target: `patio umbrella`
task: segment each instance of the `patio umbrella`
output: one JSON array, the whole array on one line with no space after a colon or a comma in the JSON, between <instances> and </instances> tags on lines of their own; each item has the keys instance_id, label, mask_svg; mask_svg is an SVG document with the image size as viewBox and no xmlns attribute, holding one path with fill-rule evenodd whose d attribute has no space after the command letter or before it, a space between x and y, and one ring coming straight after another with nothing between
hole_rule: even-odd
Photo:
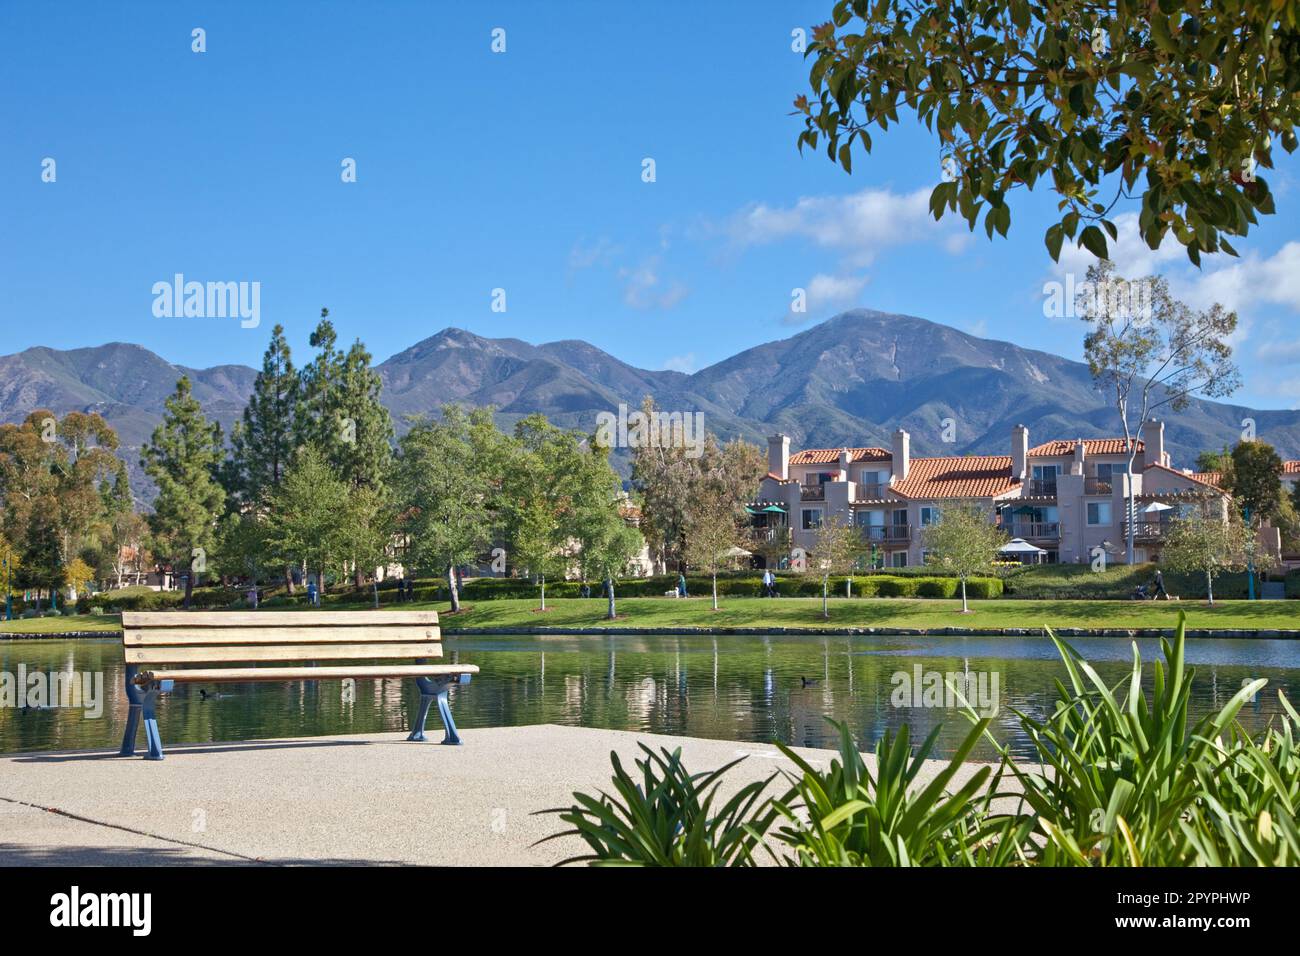
<instances>
[{"instance_id":1,"label":"patio umbrella","mask_svg":"<svg viewBox=\"0 0 1300 956\"><path fill-rule=\"evenodd\" d=\"M1157 501L1153 501L1140 511L1149 514L1173 510L1173 506Z\"/></svg>"},{"instance_id":2,"label":"patio umbrella","mask_svg":"<svg viewBox=\"0 0 1300 956\"><path fill-rule=\"evenodd\" d=\"M752 553L738 546L734 546L721 553L721 557L729 558L744 557L751 557Z\"/></svg>"},{"instance_id":3,"label":"patio umbrella","mask_svg":"<svg viewBox=\"0 0 1300 956\"><path fill-rule=\"evenodd\" d=\"M999 553L1027 555L1036 554L1046 554L1045 550L1029 543L1021 538L1013 538L1005 545L999 549Z\"/></svg>"},{"instance_id":4,"label":"patio umbrella","mask_svg":"<svg viewBox=\"0 0 1300 956\"><path fill-rule=\"evenodd\" d=\"M1006 555L1016 557L1022 564L1027 561L1038 563L1047 552L1043 549L1037 547L1020 538L1013 538L998 551L999 555Z\"/></svg>"}]
</instances>

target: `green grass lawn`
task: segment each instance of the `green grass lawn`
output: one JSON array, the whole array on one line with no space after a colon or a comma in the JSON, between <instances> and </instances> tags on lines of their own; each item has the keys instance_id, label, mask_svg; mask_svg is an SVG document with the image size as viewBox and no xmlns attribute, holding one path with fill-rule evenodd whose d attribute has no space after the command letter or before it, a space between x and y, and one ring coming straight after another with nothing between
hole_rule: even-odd
<instances>
[{"instance_id":1,"label":"green grass lawn","mask_svg":"<svg viewBox=\"0 0 1300 956\"><path fill-rule=\"evenodd\" d=\"M831 599L829 623L822 618L820 598L765 599L734 597L722 598L720 610L712 611L708 597L679 600L660 598L627 598L618 601L619 620L610 623L604 618L606 603L600 599L559 599L548 601L548 611L538 612L536 600L506 599L469 603L461 613L451 616L447 602L401 605L399 609L433 608L441 612L446 629L534 626L561 627L589 626L642 627L705 626L728 627L890 627L913 628L957 627L1032 628L1044 626L1115 628L1138 627L1173 627L1178 610L1187 612L1189 628L1300 629L1300 603L1277 601L1221 601L1211 608L1200 602L1147 602L1084 600L999 600L971 602L972 613L962 615L958 601L898 599ZM118 631L117 617L71 616L0 622L0 633L55 633L61 631Z\"/></svg>"},{"instance_id":2,"label":"green grass lawn","mask_svg":"<svg viewBox=\"0 0 1300 956\"><path fill-rule=\"evenodd\" d=\"M76 615L3 621L3 607L0 605L0 633L20 633L43 634L78 631L103 631L107 633L120 633L120 618L114 615L95 616L89 615Z\"/></svg>"},{"instance_id":3,"label":"green grass lawn","mask_svg":"<svg viewBox=\"0 0 1300 956\"><path fill-rule=\"evenodd\" d=\"M618 621L606 621L604 600L563 599L549 602L547 612L539 612L535 600L494 600L468 605L462 613L450 616L446 602L429 605L443 613L443 627L566 626L622 626L817 627L822 626L927 628L952 626L963 627L1173 627L1179 609L1187 612L1189 628L1300 629L1300 605L1295 602L1224 601L1211 608L1201 602L1063 601L999 600L971 602L972 613L962 614L960 601L896 599L831 599L829 622L822 618L820 598L724 598L714 613L706 597L680 600L661 598L631 598L618 601Z\"/></svg>"}]
</instances>

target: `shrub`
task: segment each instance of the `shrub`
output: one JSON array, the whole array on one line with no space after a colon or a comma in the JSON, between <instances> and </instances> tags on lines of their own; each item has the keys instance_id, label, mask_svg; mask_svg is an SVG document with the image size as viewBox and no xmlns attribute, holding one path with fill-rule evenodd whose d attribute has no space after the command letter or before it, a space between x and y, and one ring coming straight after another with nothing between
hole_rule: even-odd
<instances>
[{"instance_id":1,"label":"shrub","mask_svg":"<svg viewBox=\"0 0 1300 956\"><path fill-rule=\"evenodd\" d=\"M1300 599L1300 568L1290 570L1285 577L1285 593L1287 598Z\"/></svg>"}]
</instances>

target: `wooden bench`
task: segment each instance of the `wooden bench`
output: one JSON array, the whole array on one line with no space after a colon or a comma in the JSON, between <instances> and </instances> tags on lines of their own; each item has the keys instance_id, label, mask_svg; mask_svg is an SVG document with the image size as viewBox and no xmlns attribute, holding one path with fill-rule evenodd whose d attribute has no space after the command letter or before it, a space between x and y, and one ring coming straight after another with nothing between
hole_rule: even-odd
<instances>
[{"instance_id":1,"label":"wooden bench","mask_svg":"<svg viewBox=\"0 0 1300 956\"><path fill-rule=\"evenodd\" d=\"M178 683L203 683L413 677L421 693L420 705L407 740L425 741L424 724L435 698L445 730L443 744L460 744L449 706L448 691L453 684L466 684L479 669L473 665L429 663L443 656L437 617L434 611L374 611L123 612L123 640L129 713L120 755L133 756L138 728L143 716L148 747L147 759L164 759L156 718L156 698Z\"/></svg>"}]
</instances>

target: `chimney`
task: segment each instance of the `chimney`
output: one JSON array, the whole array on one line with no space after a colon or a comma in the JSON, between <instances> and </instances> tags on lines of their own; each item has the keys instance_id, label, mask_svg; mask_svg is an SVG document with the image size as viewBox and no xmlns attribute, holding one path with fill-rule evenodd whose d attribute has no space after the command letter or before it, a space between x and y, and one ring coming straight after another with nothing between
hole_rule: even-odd
<instances>
[{"instance_id":1,"label":"chimney","mask_svg":"<svg viewBox=\"0 0 1300 956\"><path fill-rule=\"evenodd\" d=\"M910 470L910 437L907 431L900 428L893 433L891 447L892 466L893 476L900 481L906 479Z\"/></svg>"},{"instance_id":2,"label":"chimney","mask_svg":"<svg viewBox=\"0 0 1300 956\"><path fill-rule=\"evenodd\" d=\"M1012 481L1024 481L1028 474L1029 431L1025 425L1019 423L1013 427L1012 436Z\"/></svg>"},{"instance_id":3,"label":"chimney","mask_svg":"<svg viewBox=\"0 0 1300 956\"><path fill-rule=\"evenodd\" d=\"M849 479L849 469L852 455L846 446L841 451L839 455L839 480L846 481Z\"/></svg>"},{"instance_id":4,"label":"chimney","mask_svg":"<svg viewBox=\"0 0 1300 956\"><path fill-rule=\"evenodd\" d=\"M1080 437L1076 442L1074 450L1073 463L1071 470L1071 474L1081 475L1085 475L1086 448L1084 440Z\"/></svg>"},{"instance_id":5,"label":"chimney","mask_svg":"<svg viewBox=\"0 0 1300 956\"><path fill-rule=\"evenodd\" d=\"M1168 465L1168 460L1164 446L1164 425L1162 421L1154 419L1149 419L1140 425L1139 436L1143 444L1143 451L1139 458L1140 470L1144 470L1153 465Z\"/></svg>"},{"instance_id":6,"label":"chimney","mask_svg":"<svg viewBox=\"0 0 1300 956\"><path fill-rule=\"evenodd\" d=\"M779 433L768 438L769 449L768 454L768 467L769 473L778 476L780 480L787 480L789 476L789 459L790 439L787 435Z\"/></svg>"}]
</instances>

